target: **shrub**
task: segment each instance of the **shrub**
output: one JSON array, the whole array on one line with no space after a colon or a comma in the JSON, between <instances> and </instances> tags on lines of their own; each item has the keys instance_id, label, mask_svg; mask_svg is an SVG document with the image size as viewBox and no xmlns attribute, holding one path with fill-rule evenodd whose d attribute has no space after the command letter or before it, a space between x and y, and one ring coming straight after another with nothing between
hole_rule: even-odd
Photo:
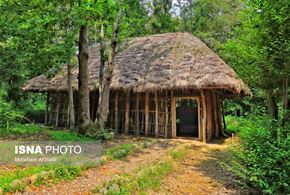
<instances>
[{"instance_id":1,"label":"shrub","mask_svg":"<svg viewBox=\"0 0 290 195\"><path fill-rule=\"evenodd\" d=\"M235 146L231 150L231 155L229 166L230 170L240 177L244 182L250 186L258 189L266 194L284 194L290 193L289 183L290 173L290 152L289 147L290 143L290 139L289 135L282 134L280 129L277 127L272 130L271 125L269 120L265 119L252 118L252 122L240 128L239 136L240 138L240 144Z\"/></svg>"},{"instance_id":2,"label":"shrub","mask_svg":"<svg viewBox=\"0 0 290 195\"><path fill-rule=\"evenodd\" d=\"M19 111L18 111L14 108L13 103L6 100L7 96L7 92L5 87L3 85L1 86L0 87L0 132L2 133L5 131L9 131L10 126L14 124L15 122L23 117L23 114Z\"/></svg>"}]
</instances>

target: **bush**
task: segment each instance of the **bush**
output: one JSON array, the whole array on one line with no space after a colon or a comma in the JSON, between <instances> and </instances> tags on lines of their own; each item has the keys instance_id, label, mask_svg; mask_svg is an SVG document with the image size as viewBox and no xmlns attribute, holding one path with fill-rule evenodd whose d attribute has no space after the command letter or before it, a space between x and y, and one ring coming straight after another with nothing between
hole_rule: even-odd
<instances>
[{"instance_id":1,"label":"bush","mask_svg":"<svg viewBox=\"0 0 290 195\"><path fill-rule=\"evenodd\" d=\"M13 103L6 100L7 96L7 92L5 87L3 86L4 85L0 86L0 131L9 131L10 126L12 125L23 117L23 114L19 111L18 111L14 108Z\"/></svg>"},{"instance_id":2,"label":"bush","mask_svg":"<svg viewBox=\"0 0 290 195\"><path fill-rule=\"evenodd\" d=\"M230 162L228 167L247 184L252 187L256 188L266 194L284 194L290 193L289 183L290 173L290 152L289 147L290 143L290 139L289 135L282 133L281 129L277 127L272 130L270 120L264 119L253 118L250 120L255 122L245 123L240 129L239 135L240 139L240 144L232 148Z\"/></svg>"}]
</instances>

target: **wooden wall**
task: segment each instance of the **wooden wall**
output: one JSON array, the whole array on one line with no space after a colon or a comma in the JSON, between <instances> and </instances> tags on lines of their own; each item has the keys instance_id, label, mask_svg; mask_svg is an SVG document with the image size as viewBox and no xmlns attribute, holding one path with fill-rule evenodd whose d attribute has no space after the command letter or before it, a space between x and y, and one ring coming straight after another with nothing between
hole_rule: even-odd
<instances>
[{"instance_id":1,"label":"wooden wall","mask_svg":"<svg viewBox=\"0 0 290 195\"><path fill-rule=\"evenodd\" d=\"M131 91L112 91L110 97L109 105L110 110L108 118L107 127L113 129L118 133L141 135L167 138L176 136L176 121L174 121L176 113L175 106L175 98L182 97L197 97L200 105L199 113L200 119L200 126L199 136L202 141L207 142L214 138L221 136L223 133L221 107L221 99L219 93L213 90L189 91L184 91L172 91L153 93L135 93ZM47 100L47 105L45 119L47 125L66 127L67 125L67 102L66 93L48 93ZM98 103L98 92L91 92L90 97L90 107L91 117L94 121ZM77 95L74 93L75 111L77 120Z\"/></svg>"}]
</instances>

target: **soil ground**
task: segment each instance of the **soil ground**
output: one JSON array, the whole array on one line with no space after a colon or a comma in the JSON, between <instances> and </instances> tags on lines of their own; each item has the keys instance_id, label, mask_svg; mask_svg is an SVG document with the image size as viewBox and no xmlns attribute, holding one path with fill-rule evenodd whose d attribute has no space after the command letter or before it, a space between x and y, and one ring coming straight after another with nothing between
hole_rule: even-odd
<instances>
[{"instance_id":1,"label":"soil ground","mask_svg":"<svg viewBox=\"0 0 290 195\"><path fill-rule=\"evenodd\" d=\"M190 147L188 157L181 161L177 169L164 177L161 183L161 187L158 189L149 191L149 194L217 194L240 194L239 188L235 184L232 175L223 170L219 164L220 160L224 158L226 154L227 142L231 142L230 139L226 140L219 140L214 143L206 144L194 140L180 139L171 139L169 140L160 140L149 148L142 149L138 152L131 155L124 160L113 161L97 168L92 168L86 171L78 178L71 181L65 181L51 186L29 187L25 193L26 194L90 194L92 189L105 183L117 176L124 173L129 173L139 167L145 166L155 161L162 160L167 153L167 151L181 144L190 144Z\"/></svg>"}]
</instances>

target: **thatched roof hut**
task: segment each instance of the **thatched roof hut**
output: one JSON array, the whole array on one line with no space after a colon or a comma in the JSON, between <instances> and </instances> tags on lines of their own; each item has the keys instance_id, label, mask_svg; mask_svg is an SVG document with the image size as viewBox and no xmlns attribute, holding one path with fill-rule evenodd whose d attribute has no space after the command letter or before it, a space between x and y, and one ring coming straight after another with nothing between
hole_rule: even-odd
<instances>
[{"instance_id":1,"label":"thatched roof hut","mask_svg":"<svg viewBox=\"0 0 290 195\"><path fill-rule=\"evenodd\" d=\"M250 90L238 77L234 70L230 67L199 39L187 33L167 33L138 38L134 38L130 40L122 51L117 54L115 61L115 68L113 72L113 76L111 88L121 90L132 90L136 92L157 91L175 89L208 89L210 88L227 90L233 94L244 95L250 95ZM51 91L67 91L66 83L67 75L66 66L64 66L60 72L54 77L50 79L44 74L34 78L27 82L23 89L25 91L44 92ZM99 63L99 52L98 45L90 46L89 69L89 85L90 91L98 87ZM73 69L73 89L77 91L78 85L78 69Z\"/></svg>"},{"instance_id":2,"label":"thatched roof hut","mask_svg":"<svg viewBox=\"0 0 290 195\"><path fill-rule=\"evenodd\" d=\"M215 109L220 109L220 100L222 96L226 97L233 96L246 96L251 94L250 90L237 75L232 68L228 65L199 39L187 33L166 33L137 38L133 38L123 43L122 48L116 55L111 88L112 94L123 93L131 93L131 97L142 93L147 94L153 93L167 96L171 95L171 99L166 99L166 102L171 101L178 96L197 97L199 109L206 111L207 107L202 108L202 106L212 105L212 101L219 101L215 103ZM23 88L24 91L59 93L66 93L67 89L67 67L63 66L61 70L52 79L43 74L28 81ZM99 63L99 48L97 44L89 48L89 87L90 91L97 91L98 87ZM73 71L72 83L74 92L78 90L78 70L76 67ZM171 136L175 137L176 133L175 125L172 125ZM171 123L175 118L171 116L171 120L167 119L166 123ZM131 129L128 124L123 128L128 128L123 130L128 131ZM170 110L169 114L174 115L176 111ZM202 105L200 100L204 96L204 101ZM201 133L201 125L199 123L199 130ZM200 123L202 122L201 116L199 118ZM202 135L197 136L202 140ZM207 102L206 98L211 96ZM114 128L120 128L120 126L116 127L117 123ZM145 100L144 104L150 100ZM174 106L176 108L176 100ZM207 122L203 125L207 126ZM159 103L155 102L156 106Z\"/></svg>"}]
</instances>

